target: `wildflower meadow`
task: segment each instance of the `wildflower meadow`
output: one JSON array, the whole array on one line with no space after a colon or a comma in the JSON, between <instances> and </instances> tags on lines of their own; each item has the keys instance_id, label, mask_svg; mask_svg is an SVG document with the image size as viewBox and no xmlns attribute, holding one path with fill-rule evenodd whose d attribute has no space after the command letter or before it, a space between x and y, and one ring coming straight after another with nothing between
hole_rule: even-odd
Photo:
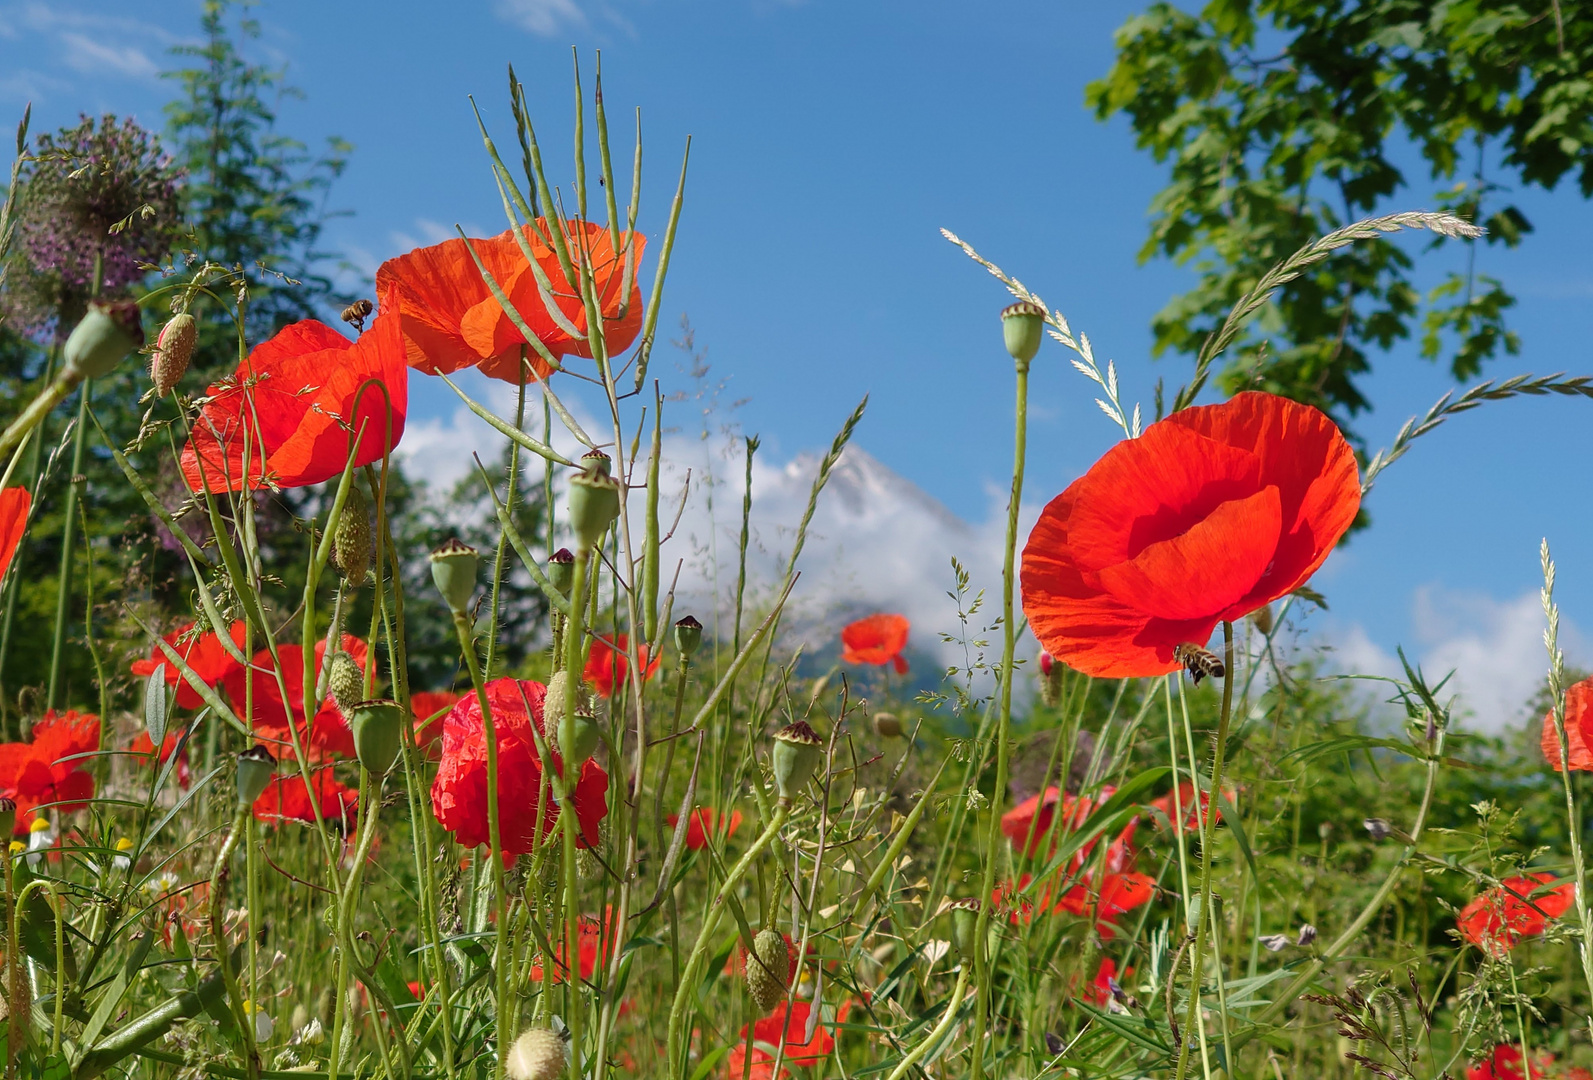
<instances>
[{"instance_id":1,"label":"wildflower meadow","mask_svg":"<svg viewBox=\"0 0 1593 1080\"><path fill-rule=\"evenodd\" d=\"M1593 763L1593 686L1563 661L1551 541L1542 545L1543 680L1529 735L1481 739L1459 724L1446 675L1406 661L1398 677L1349 678L1293 644L1300 615L1327 603L1316 574L1366 523L1378 480L1439 427L1506 397L1593 397L1589 376L1556 374L1473 380L1369 453L1327 401L1222 366L1293 290L1394 237L1481 244L1491 227L1463 204L1342 219L1244 279L1151 408L1128 404L1084 333L1001 266L1046 267L1040 251L992 251L947 230L943 256L966 269L965 304L989 314L984 374L1012 395L1011 427L978 436L1011 452L999 578L976 583L959 562L939 584L960 617L935 627L888 609L795 625L813 519L871 404L839 417L769 580L748 569L752 452L708 593L684 588L681 513L704 489L673 481L665 436L691 406L664 392L659 360L693 149L649 144L580 56L569 101L533 102L513 73L474 121L503 220L389 257L348 297L297 267L215 256L226 230L280 229L284 250L311 251L315 236L281 231L315 200L311 185L268 200L270 173L174 161L155 134L114 116L39 135L23 116L0 229L9 395L0 440L0 822L10 837L0 914L5 1080L365 1080L1117 1078L1568 1080L1593 1076L1593 932L1585 849ZM431 517L397 460L415 395L448 394L494 432L500 453L468 462L460 513ZM1030 374L1042 365L1066 368L1116 429L1117 441L1063 489L1037 491L1029 472ZM575 111L574 157L539 136L551 108ZM226 67L214 32L194 85ZM217 195L263 200L231 218Z\"/></svg>"}]
</instances>

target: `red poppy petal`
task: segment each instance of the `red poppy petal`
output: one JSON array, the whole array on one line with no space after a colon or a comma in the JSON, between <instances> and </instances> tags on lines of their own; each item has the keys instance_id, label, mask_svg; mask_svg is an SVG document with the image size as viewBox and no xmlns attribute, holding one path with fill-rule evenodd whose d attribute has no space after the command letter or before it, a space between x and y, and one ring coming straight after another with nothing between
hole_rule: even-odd
<instances>
[{"instance_id":1,"label":"red poppy petal","mask_svg":"<svg viewBox=\"0 0 1593 1080\"><path fill-rule=\"evenodd\" d=\"M31 500L29 491L22 487L11 487L0 491L0 578L4 577L19 545L26 526Z\"/></svg>"}]
</instances>

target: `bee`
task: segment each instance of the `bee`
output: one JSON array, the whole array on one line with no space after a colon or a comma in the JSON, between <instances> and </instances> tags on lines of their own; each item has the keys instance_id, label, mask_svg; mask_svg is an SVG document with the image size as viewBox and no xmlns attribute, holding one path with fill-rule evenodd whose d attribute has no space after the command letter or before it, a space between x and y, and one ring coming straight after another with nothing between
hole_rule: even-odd
<instances>
[{"instance_id":1,"label":"bee","mask_svg":"<svg viewBox=\"0 0 1593 1080\"><path fill-rule=\"evenodd\" d=\"M1197 686L1204 677L1224 678L1226 674L1225 664L1216 654L1193 643L1185 643L1176 646L1173 652L1174 659L1182 664Z\"/></svg>"},{"instance_id":2,"label":"bee","mask_svg":"<svg viewBox=\"0 0 1593 1080\"><path fill-rule=\"evenodd\" d=\"M365 319L370 316L373 310L373 304L367 299L359 299L344 309L341 316L343 321L355 326L358 331L363 331Z\"/></svg>"}]
</instances>

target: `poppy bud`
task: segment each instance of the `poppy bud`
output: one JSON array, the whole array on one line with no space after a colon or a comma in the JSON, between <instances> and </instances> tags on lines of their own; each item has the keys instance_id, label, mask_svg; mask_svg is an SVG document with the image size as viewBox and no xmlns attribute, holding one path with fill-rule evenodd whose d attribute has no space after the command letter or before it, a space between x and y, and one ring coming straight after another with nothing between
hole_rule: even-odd
<instances>
[{"instance_id":1,"label":"poppy bud","mask_svg":"<svg viewBox=\"0 0 1593 1080\"><path fill-rule=\"evenodd\" d=\"M478 571L478 558L476 550L455 538L448 541L429 555L433 581L452 613L457 616L465 614L475 589Z\"/></svg>"},{"instance_id":2,"label":"poppy bud","mask_svg":"<svg viewBox=\"0 0 1593 1080\"><path fill-rule=\"evenodd\" d=\"M171 393L186 371L197 341L197 326L194 317L185 311L173 316L161 330L150 363L149 372L157 397L164 397Z\"/></svg>"},{"instance_id":3,"label":"poppy bud","mask_svg":"<svg viewBox=\"0 0 1593 1080\"><path fill-rule=\"evenodd\" d=\"M547 566L547 572L550 582L568 600L573 587L574 567L574 555L566 548L560 548L550 556Z\"/></svg>"},{"instance_id":4,"label":"poppy bud","mask_svg":"<svg viewBox=\"0 0 1593 1080\"><path fill-rule=\"evenodd\" d=\"M512 1080L554 1080L564 1072L566 1065L566 1051L563 1039L549 1028L533 1027L521 1034L512 1045L505 1064L505 1071Z\"/></svg>"},{"instance_id":5,"label":"poppy bud","mask_svg":"<svg viewBox=\"0 0 1593 1080\"><path fill-rule=\"evenodd\" d=\"M86 313L68 337L63 350L65 370L81 378L96 378L108 374L130 353L142 347L144 340L138 305L131 301L97 301L91 301Z\"/></svg>"},{"instance_id":6,"label":"poppy bud","mask_svg":"<svg viewBox=\"0 0 1593 1080\"><path fill-rule=\"evenodd\" d=\"M1064 665L1058 664L1050 653L1043 651L1039 659L1041 701L1048 707L1055 707L1060 700L1066 669Z\"/></svg>"},{"instance_id":7,"label":"poppy bud","mask_svg":"<svg viewBox=\"0 0 1593 1080\"><path fill-rule=\"evenodd\" d=\"M328 670L327 687L340 712L345 716L349 716L356 705L363 701L365 693L365 677L358 664L350 654L340 650L334 654Z\"/></svg>"},{"instance_id":8,"label":"poppy bud","mask_svg":"<svg viewBox=\"0 0 1593 1080\"><path fill-rule=\"evenodd\" d=\"M350 485L334 536L332 562L345 579L355 586L363 584L367 576L371 557L372 533L368 503L359 486Z\"/></svg>"},{"instance_id":9,"label":"poppy bud","mask_svg":"<svg viewBox=\"0 0 1593 1080\"><path fill-rule=\"evenodd\" d=\"M1033 302L1021 301L1004 309L1001 313L1005 346L1012 358L1022 364L1027 364L1036 354L1043 338L1045 309Z\"/></svg>"},{"instance_id":10,"label":"poppy bud","mask_svg":"<svg viewBox=\"0 0 1593 1080\"><path fill-rule=\"evenodd\" d=\"M903 726L901 721L896 715L889 712L875 712L872 717L872 722L875 733L883 738L899 738L903 733Z\"/></svg>"},{"instance_id":11,"label":"poppy bud","mask_svg":"<svg viewBox=\"0 0 1593 1080\"><path fill-rule=\"evenodd\" d=\"M775 744L771 756L772 769L779 800L787 806L814 774L822 760L823 740L807 722L799 720L783 728L774 735Z\"/></svg>"},{"instance_id":12,"label":"poppy bud","mask_svg":"<svg viewBox=\"0 0 1593 1080\"><path fill-rule=\"evenodd\" d=\"M1250 615L1251 622L1262 635L1271 635L1274 623L1271 605L1269 604L1261 607Z\"/></svg>"},{"instance_id":13,"label":"poppy bud","mask_svg":"<svg viewBox=\"0 0 1593 1080\"><path fill-rule=\"evenodd\" d=\"M785 981L791 969L791 951L783 936L773 929L763 929L754 937L752 955L745 962L745 986L762 1013L769 1013L784 998L788 987Z\"/></svg>"},{"instance_id":14,"label":"poppy bud","mask_svg":"<svg viewBox=\"0 0 1593 1080\"><path fill-rule=\"evenodd\" d=\"M952 945L958 957L965 962L973 960L978 918L982 907L979 899L970 897L954 901L950 906L952 921Z\"/></svg>"},{"instance_id":15,"label":"poppy bud","mask_svg":"<svg viewBox=\"0 0 1593 1080\"><path fill-rule=\"evenodd\" d=\"M350 727L358 758L364 768L374 776L384 775L392 768L400 749L403 714L397 702L387 699L376 699L358 702L351 710Z\"/></svg>"},{"instance_id":16,"label":"poppy bud","mask_svg":"<svg viewBox=\"0 0 1593 1080\"><path fill-rule=\"evenodd\" d=\"M241 806L251 806L264 790L272 778L277 760L264 745L258 744L251 748L238 754L236 780L238 800Z\"/></svg>"},{"instance_id":17,"label":"poppy bud","mask_svg":"<svg viewBox=\"0 0 1593 1080\"><path fill-rule=\"evenodd\" d=\"M0 837L9 838L14 832L17 810L17 806L14 800L4 797L0 797Z\"/></svg>"},{"instance_id":18,"label":"poppy bud","mask_svg":"<svg viewBox=\"0 0 1593 1080\"><path fill-rule=\"evenodd\" d=\"M701 645L703 632L703 625L692 616L688 615L674 623L674 639L677 649L684 659L690 659Z\"/></svg>"},{"instance_id":19,"label":"poppy bud","mask_svg":"<svg viewBox=\"0 0 1593 1080\"><path fill-rule=\"evenodd\" d=\"M597 544L618 516L620 484L607 473L607 457L603 456L603 466L591 467L571 478L568 499L568 512L570 523L582 548L589 549Z\"/></svg>"}]
</instances>

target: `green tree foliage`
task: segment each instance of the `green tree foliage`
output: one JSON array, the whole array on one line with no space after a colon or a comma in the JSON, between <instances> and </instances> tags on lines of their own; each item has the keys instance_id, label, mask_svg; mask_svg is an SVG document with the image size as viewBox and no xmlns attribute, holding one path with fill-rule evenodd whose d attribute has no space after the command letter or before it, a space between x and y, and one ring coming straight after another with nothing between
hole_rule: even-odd
<instances>
[{"instance_id":1,"label":"green tree foliage","mask_svg":"<svg viewBox=\"0 0 1593 1080\"><path fill-rule=\"evenodd\" d=\"M1199 284L1171 301L1154 319L1155 350L1196 354L1230 307L1266 270L1318 235L1383 209L1435 203L1488 227L1487 243L1516 246L1533 227L1515 206L1501 205L1506 183L1551 189L1572 176L1584 197L1593 195L1593 7L1581 0L1522 6L1502 0L1331 2L1311 0L1213 0L1196 14L1159 2L1118 29L1116 63L1105 78L1090 85L1086 100L1101 118L1126 113L1139 146L1171 165L1170 183L1153 200L1153 225L1140 257L1166 256L1195 267ZM1349 420L1369 406L1358 379L1371 369L1372 355L1420 331L1422 355L1433 361L1445 354L1455 379L1474 377L1490 357L1519 348L1503 317L1515 301L1502 282L1477 271L1475 247L1466 266L1421 297L1410 277L1410 256L1390 241L1348 247L1284 288L1247 337L1236 342L1220 380L1224 390L1260 387L1321 407L1351 434Z\"/></svg>"}]
</instances>

